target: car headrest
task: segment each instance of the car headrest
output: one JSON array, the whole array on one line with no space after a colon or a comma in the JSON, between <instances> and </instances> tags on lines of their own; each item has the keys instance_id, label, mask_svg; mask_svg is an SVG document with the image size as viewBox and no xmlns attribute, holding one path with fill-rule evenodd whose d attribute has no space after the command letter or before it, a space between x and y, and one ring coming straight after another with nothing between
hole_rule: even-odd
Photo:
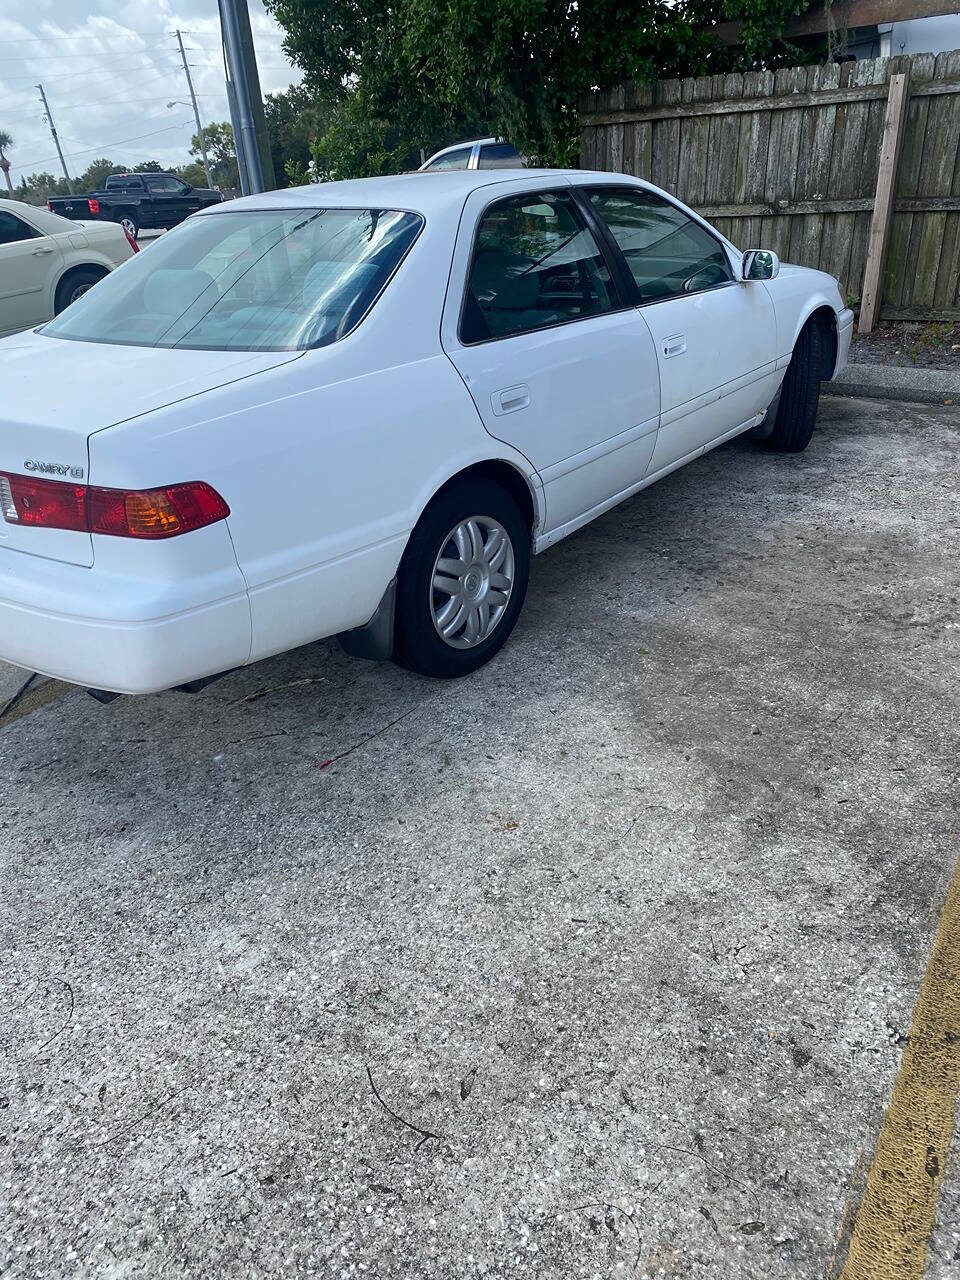
<instances>
[{"instance_id":1,"label":"car headrest","mask_svg":"<svg viewBox=\"0 0 960 1280\"><path fill-rule=\"evenodd\" d=\"M213 277L205 271L192 269L159 268L149 275L143 286L144 305L149 313L174 316L182 315L209 288L215 289ZM211 296L211 301L217 296L215 292Z\"/></svg>"}]
</instances>

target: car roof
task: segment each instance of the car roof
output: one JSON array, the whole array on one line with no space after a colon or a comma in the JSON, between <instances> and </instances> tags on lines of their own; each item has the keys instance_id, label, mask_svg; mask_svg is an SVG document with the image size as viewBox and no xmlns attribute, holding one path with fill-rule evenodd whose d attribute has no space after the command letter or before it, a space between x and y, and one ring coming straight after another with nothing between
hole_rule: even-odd
<instances>
[{"instance_id":1,"label":"car roof","mask_svg":"<svg viewBox=\"0 0 960 1280\"><path fill-rule=\"evenodd\" d=\"M462 205L467 196L476 189L524 179L560 180L570 176L579 176L581 171L569 169L532 169L519 167L515 169L441 171L437 172L421 171L385 177L376 177L314 184L257 194L216 205L197 216L218 216L234 210L284 208L373 208L409 210L427 214Z\"/></svg>"},{"instance_id":2,"label":"car roof","mask_svg":"<svg viewBox=\"0 0 960 1280\"><path fill-rule=\"evenodd\" d=\"M0 210L5 210L12 213L20 215L30 215L38 212L49 213L46 209L39 206L3 197L5 198L0 198Z\"/></svg>"}]
</instances>

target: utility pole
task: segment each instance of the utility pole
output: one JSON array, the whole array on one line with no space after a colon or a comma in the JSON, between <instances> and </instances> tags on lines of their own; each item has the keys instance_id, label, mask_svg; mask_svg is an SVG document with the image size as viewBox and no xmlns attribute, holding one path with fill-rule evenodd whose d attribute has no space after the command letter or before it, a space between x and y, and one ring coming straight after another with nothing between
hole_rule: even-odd
<instances>
[{"instance_id":1,"label":"utility pole","mask_svg":"<svg viewBox=\"0 0 960 1280\"><path fill-rule=\"evenodd\" d=\"M180 30L176 29L175 33L178 43L184 71L187 82L195 118L205 174L209 188L213 188L213 183L207 155L206 146L199 110Z\"/></svg>"},{"instance_id":2,"label":"utility pole","mask_svg":"<svg viewBox=\"0 0 960 1280\"><path fill-rule=\"evenodd\" d=\"M68 188L69 193L73 195L73 188L64 158L57 133L42 84L36 86L40 93L46 120L49 125L53 140L57 150L63 172Z\"/></svg>"},{"instance_id":3,"label":"utility pole","mask_svg":"<svg viewBox=\"0 0 960 1280\"><path fill-rule=\"evenodd\" d=\"M245 195L274 188L275 184L249 16L247 0L218 0L223 41L228 101L230 105L242 188Z\"/></svg>"}]
</instances>

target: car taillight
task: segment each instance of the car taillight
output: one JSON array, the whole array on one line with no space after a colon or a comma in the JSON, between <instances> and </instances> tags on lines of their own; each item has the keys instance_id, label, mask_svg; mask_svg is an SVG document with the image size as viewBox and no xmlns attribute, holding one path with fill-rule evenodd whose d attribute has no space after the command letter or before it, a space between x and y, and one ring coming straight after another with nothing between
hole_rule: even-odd
<instances>
[{"instance_id":1,"label":"car taillight","mask_svg":"<svg viewBox=\"0 0 960 1280\"><path fill-rule=\"evenodd\" d=\"M87 201L90 214L96 216L100 214L100 205L98 200L94 198L88 198Z\"/></svg>"},{"instance_id":2,"label":"car taillight","mask_svg":"<svg viewBox=\"0 0 960 1280\"><path fill-rule=\"evenodd\" d=\"M46 204L47 210L53 212L52 207L50 200L48 200Z\"/></svg>"},{"instance_id":3,"label":"car taillight","mask_svg":"<svg viewBox=\"0 0 960 1280\"><path fill-rule=\"evenodd\" d=\"M139 253L140 248L135 238L127 231L126 227L122 227L123 232L128 242L134 253Z\"/></svg>"},{"instance_id":4,"label":"car taillight","mask_svg":"<svg viewBox=\"0 0 960 1280\"><path fill-rule=\"evenodd\" d=\"M197 481L148 490L126 490L74 484L0 472L0 511L7 522L26 526L78 531L124 537L159 539L187 533L226 518L231 513L228 504L209 484Z\"/></svg>"}]
</instances>

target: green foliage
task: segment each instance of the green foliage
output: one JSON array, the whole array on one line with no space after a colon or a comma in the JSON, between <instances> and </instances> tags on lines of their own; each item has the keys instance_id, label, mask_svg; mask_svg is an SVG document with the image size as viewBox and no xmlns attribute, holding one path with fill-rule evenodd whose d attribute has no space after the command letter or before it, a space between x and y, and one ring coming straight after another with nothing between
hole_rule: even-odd
<instances>
[{"instance_id":1,"label":"green foliage","mask_svg":"<svg viewBox=\"0 0 960 1280\"><path fill-rule=\"evenodd\" d=\"M77 177L74 183L74 189L78 192L94 191L103 189L106 178L112 174L128 171L121 166L114 163L105 157L94 160L82 174Z\"/></svg>"},{"instance_id":2,"label":"green foliage","mask_svg":"<svg viewBox=\"0 0 960 1280\"><path fill-rule=\"evenodd\" d=\"M156 160L146 160L136 165L125 165L116 163L105 157L93 160L86 170L72 179L73 191L78 194L102 190L108 175L129 172L158 172L169 171ZM66 181L46 171L23 177L15 187L14 198L35 205L42 205L52 197L66 196L70 194ZM204 185L204 178L201 183L191 185Z\"/></svg>"},{"instance_id":3,"label":"green foliage","mask_svg":"<svg viewBox=\"0 0 960 1280\"><path fill-rule=\"evenodd\" d=\"M202 131L214 185L219 187L238 188L240 184L238 167L232 127L229 122L213 122L204 126ZM195 133L191 140L190 155L202 161L202 153L200 135Z\"/></svg>"},{"instance_id":4,"label":"green foliage","mask_svg":"<svg viewBox=\"0 0 960 1280\"><path fill-rule=\"evenodd\" d=\"M324 100L300 86L294 86L285 91L266 95L264 103L265 119L275 174L278 186L302 184L310 180L308 170L311 160L311 144L314 139L324 134L330 122L331 108Z\"/></svg>"},{"instance_id":5,"label":"green foliage","mask_svg":"<svg viewBox=\"0 0 960 1280\"><path fill-rule=\"evenodd\" d=\"M207 184L206 174L201 163L192 162L185 165L176 167L173 171L185 182L193 187L205 188Z\"/></svg>"},{"instance_id":6,"label":"green foliage","mask_svg":"<svg viewBox=\"0 0 960 1280\"><path fill-rule=\"evenodd\" d=\"M419 163L419 153L485 133L508 137L530 157L552 165L575 162L578 149L577 104L582 92L632 79L641 81L803 61L779 39L787 18L809 7L810 0L712 0L637 0L628 6L616 0L486 0L326 0L264 0L285 31L284 49L305 71L305 87L331 106L329 125L313 147L318 170L323 176L393 172ZM741 45L733 49L723 46L709 29L719 21L742 21Z\"/></svg>"}]
</instances>

